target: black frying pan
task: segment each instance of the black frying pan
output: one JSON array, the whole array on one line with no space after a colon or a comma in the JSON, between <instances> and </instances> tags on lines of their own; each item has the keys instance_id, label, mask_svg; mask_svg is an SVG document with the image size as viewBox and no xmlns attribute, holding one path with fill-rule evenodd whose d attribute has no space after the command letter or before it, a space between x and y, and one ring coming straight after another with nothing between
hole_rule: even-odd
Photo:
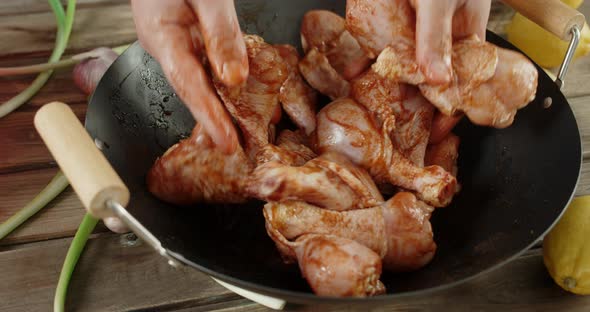
<instances>
[{"instance_id":1,"label":"black frying pan","mask_svg":"<svg viewBox=\"0 0 590 312\"><path fill-rule=\"evenodd\" d=\"M86 127L92 138L104 142L103 153L131 191L131 199L127 208L130 214L158 239L169 254L180 262L242 288L299 303L370 301L388 300L403 295L416 295L457 284L510 261L535 243L556 221L572 197L580 173L581 147L579 130L570 106L556 84L538 66L539 80L536 99L518 113L512 126L503 130L474 126L465 118L454 130L461 138L458 179L464 188L450 206L436 210L432 220L438 250L432 262L417 272L402 274L383 273L382 280L389 291L386 295L364 299L317 298L311 291L296 265L285 265L265 230L260 201L245 205L198 205L188 208L180 208L158 200L147 191L144 177L155 159L170 146L189 134L194 125L193 118L169 85L156 62L136 42L112 65L97 87L87 111ZM269 43L288 43L299 46L299 27L302 14L311 9L329 9L343 15L345 1L277 1L250 0L236 2L244 32L262 35ZM486 39L499 46L511 49L516 48L489 31ZM544 108L543 103L546 98L552 98L552 106Z\"/></svg>"}]
</instances>

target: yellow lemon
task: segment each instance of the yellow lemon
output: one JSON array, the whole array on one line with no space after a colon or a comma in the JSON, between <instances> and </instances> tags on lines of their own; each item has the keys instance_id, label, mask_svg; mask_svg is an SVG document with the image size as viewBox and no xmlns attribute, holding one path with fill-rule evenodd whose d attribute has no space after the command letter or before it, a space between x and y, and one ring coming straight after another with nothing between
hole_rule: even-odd
<instances>
[{"instance_id":1,"label":"yellow lemon","mask_svg":"<svg viewBox=\"0 0 590 312\"><path fill-rule=\"evenodd\" d=\"M543 259L548 272L557 284L564 289L575 294L586 295L590 294L590 196L582 196L574 199L569 206L562 217L546 236L543 243Z\"/></svg>"},{"instance_id":2,"label":"yellow lemon","mask_svg":"<svg viewBox=\"0 0 590 312\"><path fill-rule=\"evenodd\" d=\"M520 14L516 13L511 22L506 26L507 39L526 54L534 61L541 66L547 68L555 67L560 65L563 59L568 46L568 42L562 40L542 28ZM581 31L581 38L573 59L575 59L590 53L590 30L586 24ZM569 0L564 2L573 7L579 6L584 0Z\"/></svg>"}]
</instances>

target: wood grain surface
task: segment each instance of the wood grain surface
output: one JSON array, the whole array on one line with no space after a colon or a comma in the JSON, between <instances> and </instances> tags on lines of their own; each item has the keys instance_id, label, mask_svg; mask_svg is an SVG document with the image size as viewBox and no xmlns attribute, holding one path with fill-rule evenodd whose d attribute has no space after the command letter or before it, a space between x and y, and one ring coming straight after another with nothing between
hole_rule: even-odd
<instances>
[{"instance_id":1,"label":"wood grain surface","mask_svg":"<svg viewBox=\"0 0 590 312\"><path fill-rule=\"evenodd\" d=\"M92 236L73 276L67 304L68 311L264 311L268 309L232 293L197 271L185 268L174 270L148 247L129 236L111 234L101 224ZM38 214L0 243L0 271L3 277L0 287L0 311L51 311L56 282L71 238L83 216L84 210L72 190L68 189ZM288 305L286 310L299 311L438 311L444 309L451 311L589 311L590 297L575 296L563 291L550 280L542 263L541 250L537 248L502 267L463 285L424 297L400 299L390 304L376 307L328 306L308 307ZM43 104L57 99L69 103L80 119L84 118L87 98L73 86L70 70L59 70L38 95L15 112L0 120L0 223L19 209L49 182L58 169L34 129L32 124L34 113ZM55 39L55 21L45 0L2 0L0 4L0 66L38 63L48 58ZM78 0L76 19L67 55L102 46L116 46L133 42L136 36L128 0ZM590 141L590 56L577 61L570 69L563 89L576 115L581 132L584 151L590 151ZM0 78L0 102L5 101L28 85L35 76ZM514 11L494 0L488 28L501 35ZM590 194L590 154L586 152L576 196ZM590 13L590 3L586 2L580 9L586 15Z\"/></svg>"}]
</instances>

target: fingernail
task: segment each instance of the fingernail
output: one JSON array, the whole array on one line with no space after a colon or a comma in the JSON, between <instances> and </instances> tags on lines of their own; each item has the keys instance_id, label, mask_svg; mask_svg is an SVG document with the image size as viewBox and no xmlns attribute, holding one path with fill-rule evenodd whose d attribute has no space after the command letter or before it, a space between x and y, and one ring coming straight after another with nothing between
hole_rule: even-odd
<instances>
[{"instance_id":1,"label":"fingernail","mask_svg":"<svg viewBox=\"0 0 590 312\"><path fill-rule=\"evenodd\" d=\"M448 63L442 60L435 60L428 66L428 77L431 82L440 84L449 82L451 78L450 61Z\"/></svg>"},{"instance_id":2,"label":"fingernail","mask_svg":"<svg viewBox=\"0 0 590 312\"><path fill-rule=\"evenodd\" d=\"M239 62L235 61L229 61L223 63L220 74L220 79L228 86L235 86L240 84L244 81L247 76L247 71L244 70L244 66Z\"/></svg>"},{"instance_id":3,"label":"fingernail","mask_svg":"<svg viewBox=\"0 0 590 312\"><path fill-rule=\"evenodd\" d=\"M115 217L108 217L103 220L104 223L107 228L116 233L124 233L129 231L128 227L119 219Z\"/></svg>"},{"instance_id":4,"label":"fingernail","mask_svg":"<svg viewBox=\"0 0 590 312\"><path fill-rule=\"evenodd\" d=\"M223 128L224 140L222 144L223 146L223 152L226 154L231 154L236 151L237 145L237 137L235 132L232 126L227 126Z\"/></svg>"}]
</instances>

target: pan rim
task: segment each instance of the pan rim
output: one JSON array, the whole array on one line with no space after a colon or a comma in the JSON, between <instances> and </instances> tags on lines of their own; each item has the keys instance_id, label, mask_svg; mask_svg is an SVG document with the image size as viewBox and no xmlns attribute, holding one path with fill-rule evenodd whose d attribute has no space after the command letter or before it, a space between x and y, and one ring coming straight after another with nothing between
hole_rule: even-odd
<instances>
[{"instance_id":1,"label":"pan rim","mask_svg":"<svg viewBox=\"0 0 590 312\"><path fill-rule=\"evenodd\" d=\"M580 130L575 114L574 119L579 139L579 155L578 170L576 181L567 201L557 217L548 228L523 249L499 262L487 268L469 276L437 286L416 290L392 293L376 296L359 298L349 297L344 298L336 297L319 296L312 293L287 290L263 285L221 273L191 261L170 249L165 248L168 253L184 265L192 267L205 274L238 287L261 294L285 300L289 303L318 304L348 304L379 303L398 298L403 298L434 293L453 288L489 273L513 261L527 252L554 227L560 219L575 196L580 181L583 158L581 135ZM535 66L539 74L551 80L548 74L522 51L500 36L487 29L487 34L492 34L500 39L512 49L525 55ZM135 41L116 59L103 76L106 77L118 61L128 54L130 50L139 48L143 50L139 41ZM558 89L558 95L562 95L571 111L571 106L564 94ZM89 105L96 101L94 91L89 100ZM105 83L102 78L95 90L99 90L100 85ZM85 127L88 122L89 114L85 115Z\"/></svg>"}]
</instances>

